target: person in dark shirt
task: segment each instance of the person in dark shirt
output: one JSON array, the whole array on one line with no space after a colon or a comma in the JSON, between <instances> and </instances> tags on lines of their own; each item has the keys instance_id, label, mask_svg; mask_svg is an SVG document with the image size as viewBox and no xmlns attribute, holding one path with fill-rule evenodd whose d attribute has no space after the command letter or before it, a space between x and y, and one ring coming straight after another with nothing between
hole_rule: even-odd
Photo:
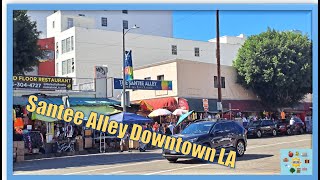
<instances>
[{"instance_id":1,"label":"person in dark shirt","mask_svg":"<svg viewBox=\"0 0 320 180\"><path fill-rule=\"evenodd\" d=\"M164 131L165 135L170 136L172 135L172 133L170 129L167 124L164 125L165 133Z\"/></svg>"}]
</instances>

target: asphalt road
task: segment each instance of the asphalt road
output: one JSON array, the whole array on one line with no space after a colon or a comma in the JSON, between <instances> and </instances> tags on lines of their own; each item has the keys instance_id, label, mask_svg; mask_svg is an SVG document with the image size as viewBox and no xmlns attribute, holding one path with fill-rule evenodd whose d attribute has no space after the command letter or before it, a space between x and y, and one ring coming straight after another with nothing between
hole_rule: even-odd
<instances>
[{"instance_id":1,"label":"asphalt road","mask_svg":"<svg viewBox=\"0 0 320 180\"><path fill-rule=\"evenodd\" d=\"M280 174L280 149L301 148L312 148L311 141L312 137L309 133L304 135L274 137L267 137L259 139L248 139L248 147L246 153L243 157L237 158L235 169L216 164L212 164L195 160L180 160L176 163L170 163L161 156L161 150L157 149L142 153L137 151L118 153L109 153L89 155L83 155L35 160L26 161L14 164L14 175L222 175L226 175L241 174L245 175L256 174Z\"/></svg>"}]
</instances>

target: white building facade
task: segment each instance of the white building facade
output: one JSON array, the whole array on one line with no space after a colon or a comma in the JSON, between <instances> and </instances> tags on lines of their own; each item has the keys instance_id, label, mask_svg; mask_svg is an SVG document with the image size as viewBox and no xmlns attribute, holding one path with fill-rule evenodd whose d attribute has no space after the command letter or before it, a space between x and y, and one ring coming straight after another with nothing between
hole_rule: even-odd
<instances>
[{"instance_id":1,"label":"white building facade","mask_svg":"<svg viewBox=\"0 0 320 180\"><path fill-rule=\"evenodd\" d=\"M101 29L90 29L78 27L73 27L55 35L56 47L56 76L61 76L76 77L78 81L74 84L81 84L88 80L81 80L81 78L94 78L94 66L108 66L108 77L122 77L122 32L99 30ZM185 59L193 61L209 63L216 63L215 48L216 50L216 43L212 42L195 41L189 40L171 38L130 33L126 34L126 50L132 50L133 67L139 67L169 59ZM221 43L221 64L230 66L235 58L238 50L241 46L241 44L235 44Z\"/></svg>"},{"instance_id":2,"label":"white building facade","mask_svg":"<svg viewBox=\"0 0 320 180\"><path fill-rule=\"evenodd\" d=\"M172 38L172 11L58 11L47 17L47 37L55 37L55 53L56 57L55 62L56 76L61 76L74 77L74 86L76 90L92 89L96 89L94 83L94 66L108 66L108 77L122 78L122 48L123 44L122 39L122 28L128 24L128 28L137 25L140 29L132 29L125 37L125 46L126 50L132 50L133 68L136 68L170 59L183 59L200 62L209 63L216 63L216 45L215 38L206 42ZM232 62L235 58L238 50L244 42L246 37L242 35L235 37L225 36L221 37L221 64L231 66ZM111 78L108 80L107 86L108 97L119 97L120 91L113 90Z\"/></svg>"},{"instance_id":3,"label":"white building facade","mask_svg":"<svg viewBox=\"0 0 320 180\"><path fill-rule=\"evenodd\" d=\"M101 10L99 11L57 11L51 15L47 17L47 37L54 37L59 33L64 31L72 27L81 27L91 29L97 29L109 31L115 31L122 32L123 27L131 27L137 24L140 28L135 30L133 33L149 35L168 37L172 37L173 33L173 28L172 11L132 11L124 10L120 11L110 10Z\"/></svg>"}]
</instances>

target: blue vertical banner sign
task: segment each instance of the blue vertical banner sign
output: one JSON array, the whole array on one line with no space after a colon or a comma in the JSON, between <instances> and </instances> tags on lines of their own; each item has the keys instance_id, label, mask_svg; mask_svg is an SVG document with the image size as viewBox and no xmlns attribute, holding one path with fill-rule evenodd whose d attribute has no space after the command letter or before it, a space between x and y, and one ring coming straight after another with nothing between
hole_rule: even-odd
<instances>
[{"instance_id":1,"label":"blue vertical banner sign","mask_svg":"<svg viewBox=\"0 0 320 180\"><path fill-rule=\"evenodd\" d=\"M132 57L132 51L130 50L131 51L126 51L125 56L125 65L124 63L125 69L125 79L126 81L130 81L133 80L133 72Z\"/></svg>"}]
</instances>

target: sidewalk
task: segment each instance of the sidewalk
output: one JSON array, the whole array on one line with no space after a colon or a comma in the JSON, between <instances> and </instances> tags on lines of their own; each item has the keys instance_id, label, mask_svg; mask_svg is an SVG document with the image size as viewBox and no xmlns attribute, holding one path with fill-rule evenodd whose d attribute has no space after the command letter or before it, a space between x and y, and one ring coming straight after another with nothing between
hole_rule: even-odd
<instances>
[{"instance_id":1,"label":"sidewalk","mask_svg":"<svg viewBox=\"0 0 320 180\"><path fill-rule=\"evenodd\" d=\"M71 152L52 153L44 154L39 154L25 155L25 161L28 160L42 159L47 158L61 157L68 156L80 155L97 154L103 154L99 152L99 149L87 149L87 150ZM118 153L120 154L131 153L127 151L125 151L121 153L119 151L115 150L113 151L107 151L104 153L111 154ZM157 148L152 148L145 151L148 152L153 151L159 149ZM139 150L135 149L131 149L131 152L141 152ZM141 153L143 153L142 151Z\"/></svg>"}]
</instances>

